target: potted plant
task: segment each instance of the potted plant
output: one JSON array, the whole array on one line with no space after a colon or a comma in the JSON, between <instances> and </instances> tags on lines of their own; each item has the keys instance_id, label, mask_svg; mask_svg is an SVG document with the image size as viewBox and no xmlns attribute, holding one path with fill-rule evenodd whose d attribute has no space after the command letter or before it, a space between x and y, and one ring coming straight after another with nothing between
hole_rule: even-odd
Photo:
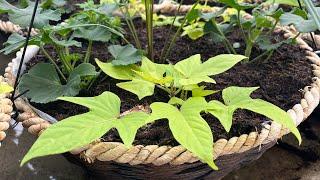
<instances>
[{"instance_id":1,"label":"potted plant","mask_svg":"<svg viewBox=\"0 0 320 180\"><path fill-rule=\"evenodd\" d=\"M301 138L296 126L311 113L319 102L319 81L316 77L311 89L306 88L304 97L301 101L299 90L312 84L312 63L318 73L319 58L300 37L300 33L286 27L277 27L280 22L285 25L296 24L291 20L293 16L309 22L304 11L295 8L290 12L285 12L280 8L263 9L260 5L239 3L233 0L220 0L226 7L210 9L206 5L204 13L198 1L190 7L166 2L156 6L152 0L146 0L143 5L135 1L129 2L106 1L96 5L91 1L78 5L82 9L65 20L52 26L47 22L38 27L39 33L31 38L29 44L38 46L41 52L35 59L30 57L18 85L19 92L25 92L26 99L19 98L14 102L21 114L16 118L32 133L41 135L22 161L23 164L35 157L70 152L75 155L66 154L71 160L87 167L96 177L149 179L165 177L190 179L195 178L220 178L241 165L256 159L266 150L274 145L277 139L291 131L301 143ZM9 53L23 45L25 38L18 34L11 34L2 52ZM10 85L14 81L16 66L13 62L6 70L6 80ZM153 12L160 9L175 10L170 16L156 16ZM178 13L180 8L188 9L185 16ZM252 16L243 12L248 9L252 10ZM142 14L141 18L137 18L135 14ZM120 16L126 24L122 26ZM14 60L17 65L21 57ZM294 107L286 112L280 108L288 109ZM307 57L313 62L306 61Z\"/></svg>"}]
</instances>

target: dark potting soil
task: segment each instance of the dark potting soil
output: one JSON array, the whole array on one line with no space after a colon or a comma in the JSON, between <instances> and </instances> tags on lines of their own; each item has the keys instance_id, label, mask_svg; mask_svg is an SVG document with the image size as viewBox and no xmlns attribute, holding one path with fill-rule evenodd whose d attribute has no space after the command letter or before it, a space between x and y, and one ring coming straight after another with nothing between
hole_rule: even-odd
<instances>
[{"instance_id":1,"label":"dark potting soil","mask_svg":"<svg viewBox=\"0 0 320 180\"><path fill-rule=\"evenodd\" d=\"M263 60L250 63L240 63L226 72L214 77L218 84L206 84L207 89L221 90L229 86L238 86L249 87L258 86L261 88L253 93L252 97L266 100L286 110L290 108L295 104L299 102L302 96L300 89L308 85L312 82L312 69L309 62L305 57L304 51L295 45L284 45L277 49L268 61L264 62ZM156 88L154 95L143 99L139 101L136 95L121 89L115 85L120 81L109 78L100 77L94 84L89 91L81 91L79 96L96 96L105 91L110 91L116 93L120 98L122 102L121 109L122 112L130 109L137 105L149 105L153 102L160 101L167 102L169 99L166 93ZM232 128L228 134L215 117L206 114L204 117L212 129L215 140L222 138L229 138L254 131L260 131L262 122L268 121L268 119L257 114L244 110L237 110L234 116ZM209 37L204 37L198 40L194 41L186 37L180 37L168 58L173 64L195 54L201 54L203 62L209 58L226 52L222 44L211 41ZM134 144L140 144L177 145L168 127L167 121L157 121L139 129ZM87 112L87 108L61 101L45 104L32 104L45 112L60 120L70 116ZM159 59L161 51L168 33L169 28L163 27L159 27L154 30L155 59ZM105 60L111 56L107 53L107 44L94 44L94 57ZM244 44L239 31L234 31L228 37L231 42L239 42L241 46L237 51L240 53L244 51ZM143 43L143 48L146 44L146 31L142 22L137 22L137 29L139 36ZM102 138L106 141L121 141L121 140L116 130L112 130ZM40 61L47 61L41 54L28 64L32 66ZM263 52L254 46L252 57L256 57ZM272 40L276 42L283 39L282 34L275 34ZM207 97L207 100L214 99L221 99L220 93ZM86 48L81 49L75 50L85 52ZM128 37L129 40L133 42L132 38Z\"/></svg>"},{"instance_id":2,"label":"dark potting soil","mask_svg":"<svg viewBox=\"0 0 320 180\"><path fill-rule=\"evenodd\" d=\"M3 21L8 21L9 19L8 14L0 14L0 20Z\"/></svg>"}]
</instances>

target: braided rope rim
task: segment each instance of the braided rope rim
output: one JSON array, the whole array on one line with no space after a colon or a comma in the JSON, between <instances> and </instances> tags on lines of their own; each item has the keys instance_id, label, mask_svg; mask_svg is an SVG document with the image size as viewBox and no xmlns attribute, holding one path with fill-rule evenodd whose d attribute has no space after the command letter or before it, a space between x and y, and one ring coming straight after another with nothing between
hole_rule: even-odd
<instances>
[{"instance_id":1,"label":"braided rope rim","mask_svg":"<svg viewBox=\"0 0 320 180\"><path fill-rule=\"evenodd\" d=\"M92 163L96 160L103 161L114 161L120 163L129 163L130 165L147 164L152 164L158 166L166 164L175 165L197 162L199 159L180 145L173 147L169 146L147 145L137 145L128 149L122 143L116 142L102 142L98 140L90 144L73 150L69 153L78 154L87 162ZM243 134L238 137L233 137L228 140L224 139L220 139L214 143L213 155L215 160L220 156L237 153L241 153L276 140L289 133L289 130L276 122L272 122L271 125L265 123L260 133L256 132L252 132L248 134ZM297 104L287 111L296 125L297 126L308 117L319 104L320 94L320 59L318 55L313 52L313 50L302 38L310 39L310 35L303 35L297 38L297 42L301 49L305 50L306 57L311 63L314 75L313 82L310 86L306 86L303 90L304 98ZM49 122L39 117L32 109L27 102L20 98L15 101L18 109L23 112L18 116L17 120L21 122L24 127L26 127L31 134L40 135L44 130L50 126ZM12 102L7 98L10 94L4 94L0 96L0 122L5 122L12 110ZM13 63L9 63L6 69L4 77L0 77L0 80L12 84L15 78L12 72ZM293 27L277 27L275 31L285 31L284 38L294 37L297 33ZM5 134L1 129L0 123L0 141L4 139ZM6 27L9 32L17 32L15 28L11 27ZM315 35L316 42L320 43L320 36ZM164 13L166 8L162 8L161 12ZM177 10L174 7L168 10ZM9 23L7 21L6 25L14 25Z\"/></svg>"}]
</instances>

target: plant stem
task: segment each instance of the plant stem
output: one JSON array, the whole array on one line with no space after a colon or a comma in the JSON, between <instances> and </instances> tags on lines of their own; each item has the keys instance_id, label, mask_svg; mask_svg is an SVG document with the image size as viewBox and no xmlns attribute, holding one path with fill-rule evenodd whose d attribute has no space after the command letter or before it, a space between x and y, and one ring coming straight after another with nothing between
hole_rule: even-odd
<instances>
[{"instance_id":1,"label":"plant stem","mask_svg":"<svg viewBox=\"0 0 320 180\"><path fill-rule=\"evenodd\" d=\"M245 56L249 58L248 59L247 61L249 61L252 49L253 44L250 39L250 38L246 36L245 32L241 23L241 19L240 12L242 11L238 10L237 15L237 19L239 26L241 32L246 44Z\"/></svg>"},{"instance_id":2,"label":"plant stem","mask_svg":"<svg viewBox=\"0 0 320 180\"><path fill-rule=\"evenodd\" d=\"M158 85L156 85L157 87L165 91L170 95L171 94L171 90L169 88Z\"/></svg>"},{"instance_id":3,"label":"plant stem","mask_svg":"<svg viewBox=\"0 0 320 180\"><path fill-rule=\"evenodd\" d=\"M55 45L55 48L58 54L60 60L66 69L66 70L68 73L69 74L71 73L72 69L72 64L71 66L70 62L67 61L64 54L63 55L63 50L57 45Z\"/></svg>"},{"instance_id":4,"label":"plant stem","mask_svg":"<svg viewBox=\"0 0 320 180\"><path fill-rule=\"evenodd\" d=\"M265 62L267 62L270 58L272 55L274 51L274 49L270 51L267 57L264 61Z\"/></svg>"},{"instance_id":5,"label":"plant stem","mask_svg":"<svg viewBox=\"0 0 320 180\"><path fill-rule=\"evenodd\" d=\"M163 58L163 60L166 60L172 48L175 43L177 38L181 31L187 21L187 17L189 13L193 11L198 4L199 4L200 0L197 0L195 4L194 4L190 10L184 18L184 19L180 26L177 30L172 39L171 40L171 41L168 48L165 52L165 54Z\"/></svg>"},{"instance_id":6,"label":"plant stem","mask_svg":"<svg viewBox=\"0 0 320 180\"><path fill-rule=\"evenodd\" d=\"M270 33L274 32L275 29L277 24L278 24L279 20L276 20L274 25L273 26L267 34L272 34Z\"/></svg>"},{"instance_id":7,"label":"plant stem","mask_svg":"<svg viewBox=\"0 0 320 180\"><path fill-rule=\"evenodd\" d=\"M214 19L212 19L212 23L214 27L218 30L218 33L223 37L227 50L228 48L230 52L231 51L233 54L237 54L235 50L228 39L226 37L219 27Z\"/></svg>"},{"instance_id":8,"label":"plant stem","mask_svg":"<svg viewBox=\"0 0 320 180\"><path fill-rule=\"evenodd\" d=\"M139 50L140 49L142 48L141 43L138 37L136 29L129 12L128 5L129 4L126 4L124 5L125 9L126 12L125 12L120 8L119 8L121 12L121 13L125 15L125 20L128 26L132 36L134 38L135 44ZM118 4L119 3L115 0L113 1Z\"/></svg>"},{"instance_id":9,"label":"plant stem","mask_svg":"<svg viewBox=\"0 0 320 180\"><path fill-rule=\"evenodd\" d=\"M99 76L101 74L102 70L99 70L98 74L91 80L87 88L88 91L92 86Z\"/></svg>"},{"instance_id":10,"label":"plant stem","mask_svg":"<svg viewBox=\"0 0 320 180\"><path fill-rule=\"evenodd\" d=\"M58 72L65 82L67 82L67 80L63 73L62 72L59 67L55 62L51 56L49 54L44 48L45 47L41 46L40 47L41 50L44 54L55 67Z\"/></svg>"},{"instance_id":11,"label":"plant stem","mask_svg":"<svg viewBox=\"0 0 320 180\"><path fill-rule=\"evenodd\" d=\"M178 14L180 10L181 6L182 5L184 0L180 0L179 5L176 12L175 13L174 19L173 20L168 31L168 36L166 38L164 47L161 52L160 58L160 62L163 63L165 62L163 58L164 54L164 53L167 49L169 44L168 45L169 41L169 40L171 36L170 34L174 25L175 22Z\"/></svg>"},{"instance_id":12,"label":"plant stem","mask_svg":"<svg viewBox=\"0 0 320 180\"><path fill-rule=\"evenodd\" d=\"M93 41L91 40L89 40L89 42L87 50L84 61L84 63L89 63L92 50Z\"/></svg>"},{"instance_id":13,"label":"plant stem","mask_svg":"<svg viewBox=\"0 0 320 180\"><path fill-rule=\"evenodd\" d=\"M261 58L267 54L271 51L274 51L272 50L268 50L264 52L249 62L252 63L259 60Z\"/></svg>"},{"instance_id":14,"label":"plant stem","mask_svg":"<svg viewBox=\"0 0 320 180\"><path fill-rule=\"evenodd\" d=\"M247 59L250 60L250 56L252 51L253 45L253 44L249 39L247 43L246 42L245 56L249 58Z\"/></svg>"},{"instance_id":15,"label":"plant stem","mask_svg":"<svg viewBox=\"0 0 320 180\"><path fill-rule=\"evenodd\" d=\"M70 55L70 52L68 47L65 47L65 51L67 55Z\"/></svg>"},{"instance_id":16,"label":"plant stem","mask_svg":"<svg viewBox=\"0 0 320 180\"><path fill-rule=\"evenodd\" d=\"M153 62L154 60L153 43L153 5L154 1L152 0L145 0L145 10L146 16L147 34L147 42L148 46L147 47L148 56Z\"/></svg>"}]
</instances>

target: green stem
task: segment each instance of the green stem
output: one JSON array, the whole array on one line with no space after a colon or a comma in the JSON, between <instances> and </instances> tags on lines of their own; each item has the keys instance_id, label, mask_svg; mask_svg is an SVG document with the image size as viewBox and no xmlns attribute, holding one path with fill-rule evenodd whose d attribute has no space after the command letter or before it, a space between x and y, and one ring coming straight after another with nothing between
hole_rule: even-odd
<instances>
[{"instance_id":1,"label":"green stem","mask_svg":"<svg viewBox=\"0 0 320 180\"><path fill-rule=\"evenodd\" d=\"M267 57L264 61L265 62L267 62L270 58L272 55L274 51L275 50L271 50Z\"/></svg>"},{"instance_id":2,"label":"green stem","mask_svg":"<svg viewBox=\"0 0 320 180\"><path fill-rule=\"evenodd\" d=\"M165 91L170 95L171 94L171 90L169 88L158 85L156 85L157 87Z\"/></svg>"},{"instance_id":3,"label":"green stem","mask_svg":"<svg viewBox=\"0 0 320 180\"><path fill-rule=\"evenodd\" d=\"M102 70L99 70L98 74L93 78L87 88L88 91L92 86L99 76L101 74Z\"/></svg>"},{"instance_id":4,"label":"green stem","mask_svg":"<svg viewBox=\"0 0 320 180\"><path fill-rule=\"evenodd\" d=\"M301 33L299 31L299 33L291 39L295 40L299 37Z\"/></svg>"},{"instance_id":5,"label":"green stem","mask_svg":"<svg viewBox=\"0 0 320 180\"><path fill-rule=\"evenodd\" d=\"M154 60L153 42L153 0L145 0L145 10L146 16L147 34L147 41L148 46L147 47L148 56L153 62Z\"/></svg>"},{"instance_id":6,"label":"green stem","mask_svg":"<svg viewBox=\"0 0 320 180\"><path fill-rule=\"evenodd\" d=\"M66 59L64 54L63 53L63 49L62 51L61 47L57 46L55 46L57 52L60 60L64 66L66 70L68 73L69 74L70 74L72 70L72 66Z\"/></svg>"},{"instance_id":7,"label":"green stem","mask_svg":"<svg viewBox=\"0 0 320 180\"><path fill-rule=\"evenodd\" d=\"M135 42L135 44L139 50L140 49L142 48L141 43L138 37L136 29L129 12L128 5L129 4L126 4L124 5L125 9L126 12L125 12L120 8L119 8L121 13L125 15L125 18L124 18L128 27L129 27L130 32ZM120 4L115 0L113 1L118 4Z\"/></svg>"},{"instance_id":8,"label":"green stem","mask_svg":"<svg viewBox=\"0 0 320 180\"><path fill-rule=\"evenodd\" d=\"M247 43L248 39L244 31L243 27L241 23L240 14L240 12L242 11L238 10L237 15L237 19L239 26L241 32L244 38L246 43Z\"/></svg>"},{"instance_id":9,"label":"green stem","mask_svg":"<svg viewBox=\"0 0 320 180\"><path fill-rule=\"evenodd\" d=\"M131 26L133 36L134 34L135 43L138 49L142 49L142 46L138 36L137 33L135 26L132 20L132 17L130 16L128 7L126 5L126 9L129 19L129 23Z\"/></svg>"},{"instance_id":10,"label":"green stem","mask_svg":"<svg viewBox=\"0 0 320 180\"><path fill-rule=\"evenodd\" d=\"M173 20L168 31L168 36L166 38L164 47L161 52L160 58L160 62L163 63L165 62L163 58L164 54L164 53L167 49L169 44L169 40L171 36L170 34L173 28L175 22L178 15L179 10L180 12L181 5L182 5L184 0L180 0L179 5L176 12L175 13L174 19Z\"/></svg>"},{"instance_id":11,"label":"green stem","mask_svg":"<svg viewBox=\"0 0 320 180\"><path fill-rule=\"evenodd\" d=\"M67 55L70 55L70 52L68 47L65 47L65 51Z\"/></svg>"},{"instance_id":12,"label":"green stem","mask_svg":"<svg viewBox=\"0 0 320 180\"><path fill-rule=\"evenodd\" d=\"M179 89L175 91L174 96L175 96L182 91L182 87L179 88Z\"/></svg>"},{"instance_id":13,"label":"green stem","mask_svg":"<svg viewBox=\"0 0 320 180\"><path fill-rule=\"evenodd\" d=\"M89 40L89 42L87 50L84 61L84 63L89 63L92 50L93 41L91 40Z\"/></svg>"},{"instance_id":14,"label":"green stem","mask_svg":"<svg viewBox=\"0 0 320 180\"><path fill-rule=\"evenodd\" d=\"M219 27L214 19L212 19L212 23L214 27L218 30L218 32L223 38L226 46L229 51L230 51L234 54L237 54L235 50L228 39L226 37Z\"/></svg>"},{"instance_id":15,"label":"green stem","mask_svg":"<svg viewBox=\"0 0 320 180\"><path fill-rule=\"evenodd\" d=\"M261 54L249 62L252 63L258 61L258 60L272 51L274 50L269 50L267 51L266 51Z\"/></svg>"},{"instance_id":16,"label":"green stem","mask_svg":"<svg viewBox=\"0 0 320 180\"><path fill-rule=\"evenodd\" d=\"M53 59L49 54L44 48L45 47L41 46L40 47L41 50L44 54L55 67L58 72L65 82L67 82L67 80L63 73L62 72L59 67Z\"/></svg>"},{"instance_id":17,"label":"green stem","mask_svg":"<svg viewBox=\"0 0 320 180\"><path fill-rule=\"evenodd\" d=\"M273 26L268 32L267 34L272 34L270 33L274 32L275 29L279 21L280 20L276 20L274 25Z\"/></svg>"},{"instance_id":18,"label":"green stem","mask_svg":"<svg viewBox=\"0 0 320 180\"><path fill-rule=\"evenodd\" d=\"M163 58L163 60L166 60L172 48L175 43L177 38L181 31L187 21L188 14L193 11L198 4L199 4L200 0L197 0L195 4L192 7L184 18L184 19L180 26L177 30L170 42L168 49L167 49Z\"/></svg>"},{"instance_id":19,"label":"green stem","mask_svg":"<svg viewBox=\"0 0 320 180\"><path fill-rule=\"evenodd\" d=\"M249 41L246 43L245 56L249 58L248 61L250 58L253 46L253 43Z\"/></svg>"}]
</instances>

